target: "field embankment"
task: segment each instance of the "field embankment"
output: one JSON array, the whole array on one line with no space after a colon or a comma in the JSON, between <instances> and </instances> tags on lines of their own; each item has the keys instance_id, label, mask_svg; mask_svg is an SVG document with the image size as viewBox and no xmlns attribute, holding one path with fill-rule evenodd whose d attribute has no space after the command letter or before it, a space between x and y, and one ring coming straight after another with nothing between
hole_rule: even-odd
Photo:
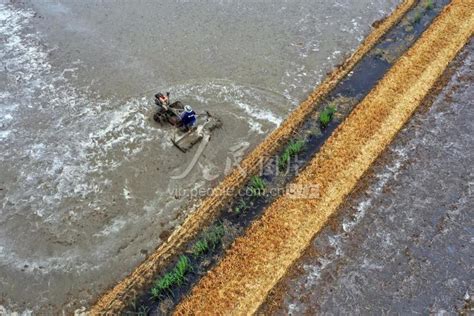
<instances>
[{"instance_id":1,"label":"field embankment","mask_svg":"<svg viewBox=\"0 0 474 316\"><path fill-rule=\"evenodd\" d=\"M474 30L474 0L454 0L440 15L416 43L399 60L371 92L338 128L323 146L320 152L293 183L299 186L313 185L319 188L319 197L314 199L295 199L289 196L281 196L267 209L262 217L253 224L242 238L238 238L219 265L200 281L189 297L178 306L176 314L247 314L256 311L268 293L300 255L313 237L320 231L354 187L358 181L410 117L449 63L472 35Z\"/></svg>"}]
</instances>

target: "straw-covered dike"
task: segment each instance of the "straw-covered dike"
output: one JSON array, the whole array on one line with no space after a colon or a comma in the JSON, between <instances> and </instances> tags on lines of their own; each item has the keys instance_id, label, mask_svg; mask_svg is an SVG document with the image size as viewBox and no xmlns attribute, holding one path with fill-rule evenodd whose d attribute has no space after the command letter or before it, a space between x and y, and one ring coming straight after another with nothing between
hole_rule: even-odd
<instances>
[{"instance_id":1,"label":"straw-covered dike","mask_svg":"<svg viewBox=\"0 0 474 316\"><path fill-rule=\"evenodd\" d=\"M374 89L351 113L349 108L341 119L347 118L333 131L337 124L330 125L319 139L325 144L311 155L297 178L292 178L292 185L318 188L317 197L303 200L284 196L260 204L263 214L241 221L252 225L232 245L224 257L210 273L202 278L189 296L177 308L177 313L234 314L246 314L256 310L268 292L283 275L311 239L322 227L367 168L390 141L410 115L449 61L472 33L472 0L466 1L453 1L442 13L411 49L401 57ZM130 305L135 305L138 297L149 294L158 277L168 270L167 277L178 275L180 263L184 264L188 257L180 256L191 244L193 252L204 252L217 245L216 236L220 238L224 231L221 225L211 225L221 218L223 210L230 205L234 205L232 193L237 193L259 171L263 157L268 161L284 147L296 150L301 147L299 141L293 142L294 133L306 125L318 104L327 99L330 94L351 71L357 72L356 64L360 68L362 60L380 45L380 39L411 10L420 3L413 0L406 0L388 17L379 23L354 54L337 69L291 114L287 120L244 159L240 167L227 176L171 236L126 278L102 296L90 310L91 314L114 314L130 310ZM425 28L431 22L435 9L426 14ZM422 23L412 22L419 35L424 29ZM245 203L233 208L240 212L246 207ZM391 65L388 61L381 76ZM164 293L158 293L155 298L162 298ZM354 98L354 105L361 100ZM200 276L194 275L196 283Z\"/></svg>"}]
</instances>

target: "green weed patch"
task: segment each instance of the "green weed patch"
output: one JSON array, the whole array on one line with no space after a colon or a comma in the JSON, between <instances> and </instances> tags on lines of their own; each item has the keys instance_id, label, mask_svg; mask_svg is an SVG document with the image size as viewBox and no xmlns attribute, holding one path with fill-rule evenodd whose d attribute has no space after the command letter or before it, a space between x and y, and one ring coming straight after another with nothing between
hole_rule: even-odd
<instances>
[{"instance_id":1,"label":"green weed patch","mask_svg":"<svg viewBox=\"0 0 474 316\"><path fill-rule=\"evenodd\" d=\"M329 104L320 114L319 119L321 126L323 129L327 127L332 120L335 112L336 112L336 108L334 106L330 105Z\"/></svg>"},{"instance_id":2,"label":"green weed patch","mask_svg":"<svg viewBox=\"0 0 474 316\"><path fill-rule=\"evenodd\" d=\"M221 240L225 233L225 229L223 225L220 224L212 227L203 234L202 238L195 243L192 248L192 253L195 258L199 257L215 249L221 242Z\"/></svg>"},{"instance_id":3,"label":"green weed patch","mask_svg":"<svg viewBox=\"0 0 474 316\"><path fill-rule=\"evenodd\" d=\"M264 181L261 177L257 176L253 176L251 179L249 189L251 195L254 196L259 196L263 195L265 191L266 185Z\"/></svg>"},{"instance_id":4,"label":"green weed patch","mask_svg":"<svg viewBox=\"0 0 474 316\"><path fill-rule=\"evenodd\" d=\"M151 293L154 298L159 298L164 295L168 294L172 294L171 290L173 286L178 286L184 283L186 279L186 274L193 270L192 269L191 262L187 256L182 255L179 259L172 271L168 272L163 276L155 281L154 285L151 290Z\"/></svg>"},{"instance_id":5,"label":"green weed patch","mask_svg":"<svg viewBox=\"0 0 474 316\"><path fill-rule=\"evenodd\" d=\"M234 211L236 214L240 214L240 213L244 212L249 209L250 205L245 202L244 200L240 200L238 204L234 210Z\"/></svg>"},{"instance_id":6,"label":"green weed patch","mask_svg":"<svg viewBox=\"0 0 474 316\"><path fill-rule=\"evenodd\" d=\"M424 7L425 7L426 10L431 10L435 7L434 6L433 0L427 0Z\"/></svg>"},{"instance_id":7,"label":"green weed patch","mask_svg":"<svg viewBox=\"0 0 474 316\"><path fill-rule=\"evenodd\" d=\"M278 159L278 167L280 171L285 169L289 163L290 159L302 151L304 146L304 141L302 140L296 140L298 141L294 141L290 142L281 155Z\"/></svg>"}]
</instances>

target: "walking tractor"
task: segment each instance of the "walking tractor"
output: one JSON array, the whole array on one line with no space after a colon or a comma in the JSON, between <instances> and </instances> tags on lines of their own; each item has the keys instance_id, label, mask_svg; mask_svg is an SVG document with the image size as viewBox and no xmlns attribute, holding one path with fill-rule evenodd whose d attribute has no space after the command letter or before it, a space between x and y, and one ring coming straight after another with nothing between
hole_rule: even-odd
<instances>
[{"instance_id":1,"label":"walking tractor","mask_svg":"<svg viewBox=\"0 0 474 316\"><path fill-rule=\"evenodd\" d=\"M202 148L209 142L212 132L217 128L221 127L222 123L219 119L213 116L207 111L200 114L195 113L191 106L185 105L180 101L175 101L174 103L170 103L169 97L170 93L168 91L166 95L159 93L155 94L155 103L158 108L153 118L157 123L162 124L166 123L175 127L175 132L171 140L176 147L183 152L185 152L196 144L202 141Z\"/></svg>"}]
</instances>

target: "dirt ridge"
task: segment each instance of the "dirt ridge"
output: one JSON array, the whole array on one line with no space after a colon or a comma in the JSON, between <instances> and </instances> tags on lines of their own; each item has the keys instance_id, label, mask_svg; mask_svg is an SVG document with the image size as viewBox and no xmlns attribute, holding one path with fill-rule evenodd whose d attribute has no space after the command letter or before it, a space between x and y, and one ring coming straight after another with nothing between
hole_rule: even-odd
<instances>
[{"instance_id":1,"label":"dirt ridge","mask_svg":"<svg viewBox=\"0 0 474 316\"><path fill-rule=\"evenodd\" d=\"M323 146L320 152L294 181L295 185L315 185L320 188L320 196L316 199L293 199L287 196L282 196L269 206L262 217L253 223L244 236L236 240L219 264L198 282L190 294L176 309L176 315L192 314L245 315L255 312L273 287L302 253L310 241L324 226L367 170L400 130L442 74L450 62L474 33L474 0L453 0L441 13L415 44L403 55L369 94L337 129Z\"/></svg>"},{"instance_id":2,"label":"dirt ridge","mask_svg":"<svg viewBox=\"0 0 474 316\"><path fill-rule=\"evenodd\" d=\"M237 192L245 183L248 178L257 172L262 157L270 158L280 146L300 125L311 111L317 102L335 87L338 82L345 77L362 58L380 39L391 27L397 23L416 2L416 0L406 0L397 7L392 14L378 24L371 34L367 37L354 53L340 66L331 73L324 82L320 85L291 113L287 119L244 159L239 168L235 169L215 188L210 196L204 199L196 210L189 214L184 223L171 234L167 241L162 244L129 275L99 298L88 312L93 315L100 314L113 314L120 313L135 296L152 281L154 276L160 271L179 248L199 232L200 228L212 219L215 215L231 198L228 192Z\"/></svg>"}]
</instances>

